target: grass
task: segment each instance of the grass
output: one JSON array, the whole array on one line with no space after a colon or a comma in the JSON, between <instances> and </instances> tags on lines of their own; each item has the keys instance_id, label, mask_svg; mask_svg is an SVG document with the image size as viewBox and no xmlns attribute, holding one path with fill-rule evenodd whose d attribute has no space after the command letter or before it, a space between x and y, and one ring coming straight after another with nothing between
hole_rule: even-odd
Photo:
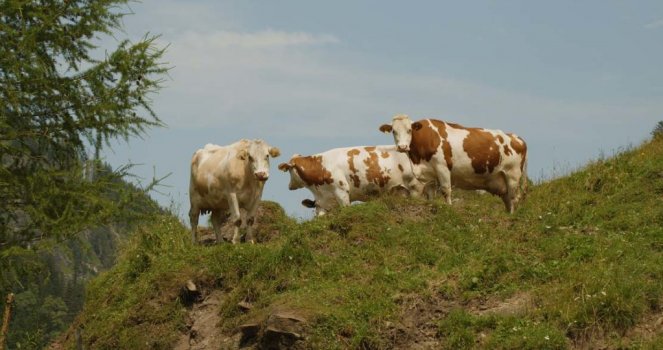
<instances>
[{"instance_id":1,"label":"grass","mask_svg":"<svg viewBox=\"0 0 663 350\"><path fill-rule=\"evenodd\" d=\"M298 224L271 203L265 232L279 232L266 244L191 246L187 230L174 218L166 217L142 227L124 249L117 266L94 280L89 287L86 306L77 323L84 326L83 338L88 347L99 349L134 348L170 348L186 328L186 309L180 300L180 289L189 278L204 288L224 290L221 331L231 336L242 323L260 320L275 310L295 310L309 321L305 344L309 348L382 348L405 347L415 339L425 338L447 349L479 348L494 349L558 349L604 345L615 348L655 349L663 343L659 332L640 332L649 321L663 315L663 139L659 138L609 159L597 161L566 177L531 187L526 201L513 216L503 212L501 200L492 196L458 191L453 195L459 200L450 207L440 201L425 201L391 197L345 208L329 216ZM490 309L520 295L528 297L527 307L512 311L491 313ZM236 303L247 300L255 306L247 313L241 312ZM66 346L74 347L73 339L69 339Z\"/></svg>"}]
</instances>

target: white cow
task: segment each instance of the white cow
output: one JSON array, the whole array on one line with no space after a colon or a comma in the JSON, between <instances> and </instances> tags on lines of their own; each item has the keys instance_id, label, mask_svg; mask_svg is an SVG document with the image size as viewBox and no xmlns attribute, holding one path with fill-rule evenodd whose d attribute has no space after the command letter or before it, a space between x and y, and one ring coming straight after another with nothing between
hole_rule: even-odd
<instances>
[{"instance_id":1,"label":"white cow","mask_svg":"<svg viewBox=\"0 0 663 350\"><path fill-rule=\"evenodd\" d=\"M407 190L412 197L421 195L425 185L418 181L414 175L411 163L406 155L397 151L395 145L386 146L366 146L338 148L310 156L295 155L286 163L282 163L277 167L283 171L289 171L290 177L289 189L294 190L305 187L313 193L316 201L306 200L302 202L306 207L316 207L316 215L322 215L336 206L347 206L353 201L364 201L379 194L399 189Z\"/></svg>"},{"instance_id":2,"label":"white cow","mask_svg":"<svg viewBox=\"0 0 663 350\"><path fill-rule=\"evenodd\" d=\"M398 150L408 155L412 163L420 166L421 173L416 174L421 181L436 180L439 184L447 203L451 204L451 186L472 190L481 189L501 197L508 212L513 213L516 205L526 190L527 184L526 166L527 162L527 147L525 141L516 135L498 130L465 127L457 124L433 119L423 119L413 123L407 115L396 115L390 124L383 124L379 130L386 133L393 133L394 141Z\"/></svg>"},{"instance_id":3,"label":"white cow","mask_svg":"<svg viewBox=\"0 0 663 350\"><path fill-rule=\"evenodd\" d=\"M220 229L223 223L229 216L234 225L234 231L232 242L236 245L240 240L239 230L242 223L240 208L246 210L247 237L253 243L253 226L255 222L255 217L261 198L264 185L269 176L269 157L278 157L280 153L279 149L271 146L261 140L251 140L243 139L228 146L221 146L208 144L202 149L197 150L192 157L190 184L190 208L189 215L191 226L193 243L197 241L197 230L199 214L210 212L215 235L218 243L220 239Z\"/></svg>"}]
</instances>

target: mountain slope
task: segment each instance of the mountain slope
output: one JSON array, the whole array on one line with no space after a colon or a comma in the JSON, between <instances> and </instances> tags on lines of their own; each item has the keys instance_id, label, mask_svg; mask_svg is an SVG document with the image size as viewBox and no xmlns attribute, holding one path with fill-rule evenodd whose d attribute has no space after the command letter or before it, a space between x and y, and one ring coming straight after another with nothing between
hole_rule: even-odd
<instances>
[{"instance_id":1,"label":"mountain slope","mask_svg":"<svg viewBox=\"0 0 663 350\"><path fill-rule=\"evenodd\" d=\"M438 201L428 202L392 197L349 207L329 216L297 224L274 205L261 220L272 240L259 244L191 246L187 230L174 218L164 217L141 228L124 251L117 266L94 280L89 287L86 304L76 323L87 347L98 349L133 348L171 348L177 344L201 349L212 338L211 348L266 347L288 344L302 348L435 348L546 349L616 347L655 348L663 347L663 164L663 137L637 148L591 164L569 176L531 187L527 199L514 216L503 212L501 201L494 196L457 191L452 207ZM296 325L274 336L274 323L278 317ZM67 347L74 347L74 328L60 340ZM189 279L196 284L195 292L185 287Z\"/></svg>"}]
</instances>

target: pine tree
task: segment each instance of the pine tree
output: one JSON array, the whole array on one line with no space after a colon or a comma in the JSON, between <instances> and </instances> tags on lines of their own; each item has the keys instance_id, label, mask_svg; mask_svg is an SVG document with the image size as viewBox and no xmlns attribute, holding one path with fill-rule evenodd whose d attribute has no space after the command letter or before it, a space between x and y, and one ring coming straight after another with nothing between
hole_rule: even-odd
<instances>
[{"instance_id":1,"label":"pine tree","mask_svg":"<svg viewBox=\"0 0 663 350\"><path fill-rule=\"evenodd\" d=\"M84 296L80 276L82 245L70 239L79 239L82 231L113 222L125 223L154 204L139 190L122 181L129 171L128 165L114 171L99 161L99 150L115 139L127 140L162 124L151 108L150 96L158 91L167 70L161 61L164 50L155 47L155 37L147 36L138 42L120 41L113 52L102 52L95 45L101 36L113 34L119 31L128 0L0 0L0 300L9 290L18 294L17 309L26 311L16 317L10 331L10 345L20 341L24 347L43 347L51 335L61 330L79 308ZM48 252L67 252L67 246L72 246L74 279L62 280L62 267L52 266L56 260ZM85 158L90 149L95 153L93 161Z\"/></svg>"},{"instance_id":2,"label":"pine tree","mask_svg":"<svg viewBox=\"0 0 663 350\"><path fill-rule=\"evenodd\" d=\"M101 37L119 31L128 0L0 0L0 291L7 290L20 274L39 266L24 263L34 258L34 247L45 240L59 242L75 236L83 230L129 217L133 212L134 200L138 194L121 180L128 174L128 166L111 172L97 160L85 162L87 150L93 147L97 150L115 139L125 140L145 133L147 129L163 125L151 107L150 96L159 90L167 70L162 61L163 49L157 48L154 36L146 36L138 42L120 41L114 51L100 53L96 45ZM85 171L91 163L94 176L86 176Z\"/></svg>"}]
</instances>

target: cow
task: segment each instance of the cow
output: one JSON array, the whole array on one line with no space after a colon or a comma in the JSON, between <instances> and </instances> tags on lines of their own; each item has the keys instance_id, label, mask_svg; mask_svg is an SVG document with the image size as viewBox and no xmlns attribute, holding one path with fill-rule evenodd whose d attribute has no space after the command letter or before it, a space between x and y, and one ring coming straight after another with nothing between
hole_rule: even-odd
<instances>
[{"instance_id":1,"label":"cow","mask_svg":"<svg viewBox=\"0 0 663 350\"><path fill-rule=\"evenodd\" d=\"M527 186L526 166L527 162L527 146L524 140L517 135L497 130L464 127L458 124L432 119L423 119L413 123L407 115L395 115L391 124L384 124L378 129L384 133L392 133L398 151L406 153L411 161L421 172L416 174L420 181L436 180L447 203L451 204L451 185L462 189L483 190L501 197L508 212L513 213L517 204L525 194Z\"/></svg>"},{"instance_id":2,"label":"cow","mask_svg":"<svg viewBox=\"0 0 663 350\"><path fill-rule=\"evenodd\" d=\"M239 230L242 223L241 209L245 210L245 222L247 226L247 238L254 244L253 227L265 183L269 177L269 157L279 157L280 153L278 148L270 146L262 140L253 140L243 139L225 147L207 143L203 149L197 150L192 157L190 183L190 208L189 215L192 233L192 240L195 244L197 240L197 230L199 215L211 212L211 219L217 242L220 242L220 232L222 224L229 218L234 225L232 243L236 245L240 240Z\"/></svg>"},{"instance_id":3,"label":"cow","mask_svg":"<svg viewBox=\"0 0 663 350\"><path fill-rule=\"evenodd\" d=\"M286 163L281 163L277 168L284 172L289 172L290 176L289 190L295 190L306 187L312 192L315 197L314 201L308 199L301 202L305 207L316 207L316 215L320 216L337 206L346 206L355 201L365 201L382 193L403 190L413 196L417 197L421 195L424 189L424 184L418 181L414 175L411 163L405 155L397 151L395 146L391 145L381 146L363 146L332 149L315 155L304 156L296 154Z\"/></svg>"}]
</instances>

